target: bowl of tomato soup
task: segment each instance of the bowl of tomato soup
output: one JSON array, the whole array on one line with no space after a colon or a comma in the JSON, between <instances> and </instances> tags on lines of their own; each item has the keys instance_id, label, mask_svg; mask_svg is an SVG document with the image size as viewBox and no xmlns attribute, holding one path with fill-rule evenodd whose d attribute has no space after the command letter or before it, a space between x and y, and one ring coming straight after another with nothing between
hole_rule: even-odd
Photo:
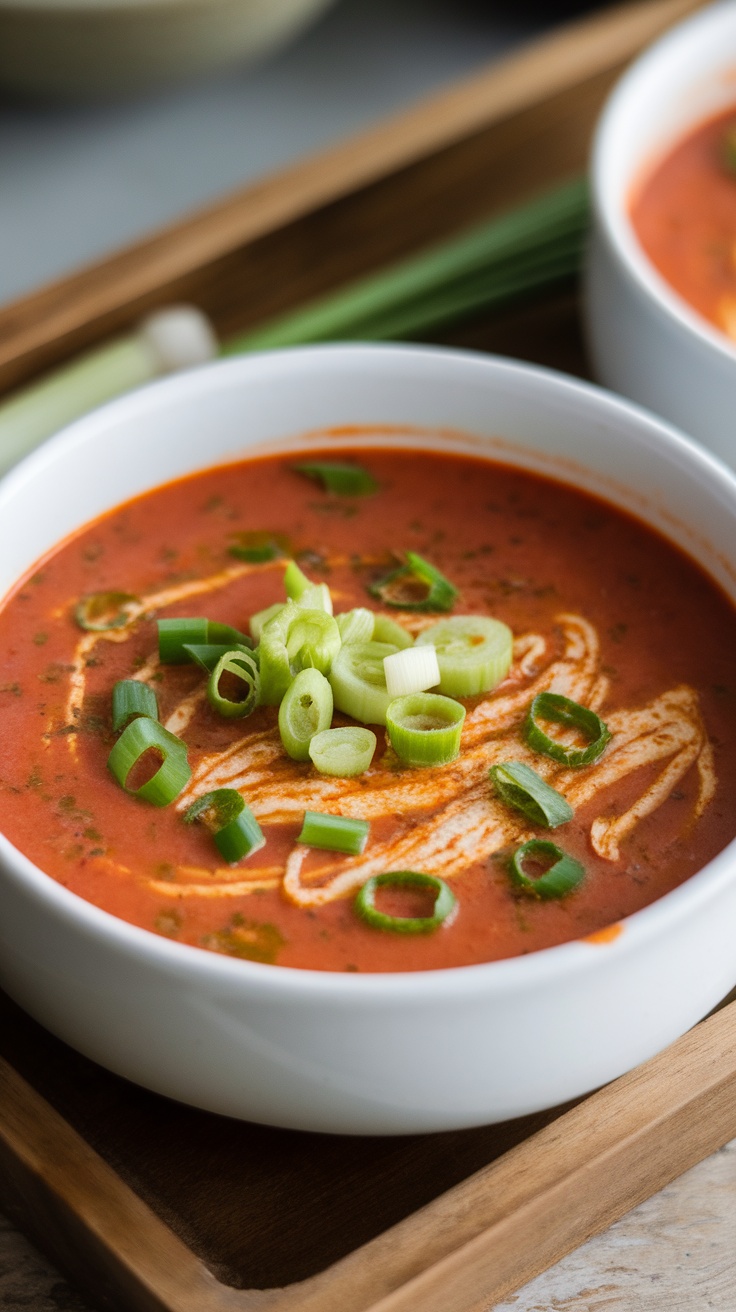
<instances>
[{"instance_id":1,"label":"bowl of tomato soup","mask_svg":"<svg viewBox=\"0 0 736 1312\"><path fill-rule=\"evenodd\" d=\"M310 1130L372 1134L449 1129L523 1114L583 1094L650 1056L703 1016L736 982L733 790L736 785L736 479L705 451L631 405L566 377L488 357L421 348L325 346L220 363L139 391L80 421L34 454L0 483L0 793L0 983L54 1033L103 1065L155 1091L224 1114Z\"/></svg>"},{"instance_id":2,"label":"bowl of tomato soup","mask_svg":"<svg viewBox=\"0 0 736 1312\"><path fill-rule=\"evenodd\" d=\"M587 278L586 311L589 344L598 378L606 385L652 409L708 445L733 466L736 461L736 437L733 423L736 383L736 3L715 4L672 30L635 62L612 93L597 130L592 167L594 223Z\"/></svg>"}]
</instances>

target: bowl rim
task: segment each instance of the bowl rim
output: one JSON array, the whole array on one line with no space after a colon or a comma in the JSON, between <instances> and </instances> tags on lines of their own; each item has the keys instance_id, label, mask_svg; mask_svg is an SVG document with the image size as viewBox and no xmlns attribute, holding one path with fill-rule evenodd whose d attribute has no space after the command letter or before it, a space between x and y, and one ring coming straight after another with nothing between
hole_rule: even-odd
<instances>
[{"instance_id":1,"label":"bowl rim","mask_svg":"<svg viewBox=\"0 0 736 1312\"><path fill-rule=\"evenodd\" d=\"M424 1004L433 997L507 995L536 989L552 980L583 974L639 950L642 945L683 924L735 878L736 838L677 888L616 923L622 932L607 942L576 939L522 956L469 965L405 972L348 973L273 965L232 958L172 940L119 918L65 888L20 851L0 831L0 882L8 878L85 936L192 985L198 979L307 1006L316 999L353 1006L391 1005L398 1000ZM28 479L36 476L60 453L90 439L110 422L129 421L142 412L166 408L169 397L218 391L218 379L270 371L274 377L315 357L331 367L361 363L368 369L393 365L433 373L438 362L451 362L451 368L473 365L518 391L531 382L555 397L637 429L638 440L653 449L668 449L730 502L736 521L736 474L713 454L647 410L597 386L549 369L478 352L414 345L345 344L298 347L221 360L151 383L111 402L61 430L0 479L0 509Z\"/></svg>"},{"instance_id":2,"label":"bowl rim","mask_svg":"<svg viewBox=\"0 0 736 1312\"><path fill-rule=\"evenodd\" d=\"M736 367L736 344L701 315L663 277L645 254L629 216L626 200L610 177L609 157L614 143L624 132L621 120L645 89L651 77L663 71L687 49L694 34L724 28L736 34L736 0L722 0L720 4L710 5L672 28L643 52L619 79L605 104L596 128L591 153L590 174L594 217L628 278L639 293L682 330L692 335L705 350L715 350L728 367ZM713 57L713 70L734 64L733 52L726 45L719 58ZM697 112L692 119L691 128L708 119ZM673 137L670 146L682 139L688 129L681 129ZM638 182L635 171L626 179L629 189ZM647 164L645 160L638 168L646 173ZM672 75L670 79L675 86L676 78Z\"/></svg>"}]
</instances>

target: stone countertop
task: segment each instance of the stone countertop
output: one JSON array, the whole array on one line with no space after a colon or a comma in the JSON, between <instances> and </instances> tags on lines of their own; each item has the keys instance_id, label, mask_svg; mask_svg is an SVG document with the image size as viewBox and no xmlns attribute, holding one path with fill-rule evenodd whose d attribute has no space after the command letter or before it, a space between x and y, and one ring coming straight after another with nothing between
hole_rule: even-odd
<instances>
[{"instance_id":1,"label":"stone countertop","mask_svg":"<svg viewBox=\"0 0 736 1312\"><path fill-rule=\"evenodd\" d=\"M497 1306L493 1312L736 1312L736 1139L619 1221ZM0 1217L0 1308L5 1312L97 1312L4 1218Z\"/></svg>"}]
</instances>

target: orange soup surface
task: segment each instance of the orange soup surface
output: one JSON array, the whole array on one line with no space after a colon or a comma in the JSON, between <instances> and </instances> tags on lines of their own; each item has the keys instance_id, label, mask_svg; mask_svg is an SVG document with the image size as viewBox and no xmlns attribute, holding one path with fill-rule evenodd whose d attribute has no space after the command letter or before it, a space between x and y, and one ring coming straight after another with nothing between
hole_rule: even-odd
<instances>
[{"instance_id":1,"label":"orange soup surface","mask_svg":"<svg viewBox=\"0 0 736 1312\"><path fill-rule=\"evenodd\" d=\"M704 123L685 137L652 169L637 189L631 204L631 217L636 233L649 259L674 290L704 317L736 341L736 110L731 109Z\"/></svg>"},{"instance_id":2,"label":"orange soup surface","mask_svg":"<svg viewBox=\"0 0 736 1312\"><path fill-rule=\"evenodd\" d=\"M331 491L294 470L295 456L259 458L171 483L120 507L61 544L22 581L0 610L0 801L3 831L16 846L63 886L120 918L178 941L245 959L319 970L382 972L450 967L507 958L590 935L601 952L616 934L601 931L678 886L724 847L736 831L736 614L723 595L691 561L644 525L600 501L556 482L466 456L370 448L320 457L359 463L378 486L366 496ZM311 581L328 584L336 614L361 606L390 617L414 636L443 616L378 600L368 589L415 551L458 589L447 615L493 615L514 634L512 668L495 688L465 700L460 755L445 766L404 765L376 725L378 747L368 770L352 779L333 778L286 754L279 735L277 706L263 704L245 718L223 718L206 699L207 675L197 665L158 662L157 619L201 615L245 631L253 614L284 599L284 559L242 560L231 551L258 532L290 551ZM110 702L115 682L136 677L156 692L160 720L186 744L192 777L170 806L156 807L128 794L106 767L114 742ZM369 875L405 869L441 877L457 898L454 914L430 933L379 930L358 915L355 898ZM532 698L549 689L598 714L612 735L598 761L573 768L533 749L525 725ZM220 786L238 790L264 830L265 846L233 866L223 861L206 826L182 820L196 798ZM544 898L512 881L508 862L520 845L533 838L549 840L585 868L582 880L567 896ZM549 830L497 795L488 770L505 762L522 762L568 801L573 818ZM363 819L371 825L363 856L354 857L297 844L306 810ZM112 590L139 599L127 624L99 632L81 629L74 615L80 599ZM379 890L376 906L388 916L428 917L434 896L418 886ZM545 722L550 737L574 747L579 731ZM544 864L523 867L533 882ZM336 711L333 726L356 723Z\"/></svg>"}]
</instances>

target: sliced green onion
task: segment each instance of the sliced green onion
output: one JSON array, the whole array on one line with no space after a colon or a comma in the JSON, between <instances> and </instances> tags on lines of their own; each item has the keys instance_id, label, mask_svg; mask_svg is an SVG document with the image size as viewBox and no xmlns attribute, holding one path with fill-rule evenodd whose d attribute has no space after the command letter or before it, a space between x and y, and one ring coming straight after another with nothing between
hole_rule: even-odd
<instances>
[{"instance_id":1,"label":"sliced green onion","mask_svg":"<svg viewBox=\"0 0 736 1312\"><path fill-rule=\"evenodd\" d=\"M343 644L349 643L370 641L374 635L374 613L367 608L359 607L335 616L339 628Z\"/></svg>"},{"instance_id":2,"label":"sliced green onion","mask_svg":"<svg viewBox=\"0 0 736 1312\"><path fill-rule=\"evenodd\" d=\"M192 776L187 760L187 749L181 739L170 733L157 721L144 716L139 716L128 724L113 747L108 758L108 767L118 783L134 796L157 806L166 806L177 797ZM134 766L149 749L153 749L162 759L161 765L155 774L138 789L128 789L127 780Z\"/></svg>"},{"instance_id":3,"label":"sliced green onion","mask_svg":"<svg viewBox=\"0 0 736 1312\"><path fill-rule=\"evenodd\" d=\"M387 691L383 661L385 657L393 654L397 649L391 644L372 641L361 643L352 643L342 646L333 663L329 676L337 709L363 723L385 725L387 709L392 699Z\"/></svg>"},{"instance_id":4,"label":"sliced green onion","mask_svg":"<svg viewBox=\"0 0 736 1312\"><path fill-rule=\"evenodd\" d=\"M349 726L325 730L314 735L309 744L309 755L314 765L320 773L335 777L348 778L357 776L365 772L370 766L377 744L376 735L370 730L356 726Z\"/></svg>"},{"instance_id":5,"label":"sliced green onion","mask_svg":"<svg viewBox=\"0 0 736 1312\"><path fill-rule=\"evenodd\" d=\"M210 643L206 644L184 644L184 650L191 661L210 674L221 658L232 652L243 652L250 656L257 664L258 658L256 651L242 643Z\"/></svg>"},{"instance_id":6,"label":"sliced green onion","mask_svg":"<svg viewBox=\"0 0 736 1312\"><path fill-rule=\"evenodd\" d=\"M574 811L565 798L557 791L551 787L532 769L522 762L510 761L491 767L490 776L497 794L505 804L519 811L532 823L549 828L555 828L573 818Z\"/></svg>"},{"instance_id":7,"label":"sliced green onion","mask_svg":"<svg viewBox=\"0 0 736 1312\"><path fill-rule=\"evenodd\" d=\"M284 557L291 557L292 551L288 539L282 535L259 531L251 531L235 534L227 550L232 557L251 563L263 563Z\"/></svg>"},{"instance_id":8,"label":"sliced green onion","mask_svg":"<svg viewBox=\"0 0 736 1312\"><path fill-rule=\"evenodd\" d=\"M603 753L612 736L606 725L595 712L560 694L544 692L537 695L532 702L524 727L526 742L532 749L570 767L582 767L596 762ZM586 748L567 747L548 736L537 722L539 718L550 720L581 731L590 739Z\"/></svg>"},{"instance_id":9,"label":"sliced green onion","mask_svg":"<svg viewBox=\"0 0 736 1312\"><path fill-rule=\"evenodd\" d=\"M450 610L458 594L458 590L439 570L416 553L407 550L405 564L368 588L369 592L385 604L399 609L426 612Z\"/></svg>"},{"instance_id":10,"label":"sliced green onion","mask_svg":"<svg viewBox=\"0 0 736 1312\"><path fill-rule=\"evenodd\" d=\"M207 643L214 645L221 645L232 644L232 648L239 644L251 649L253 645L251 638L247 635L229 625L219 622L209 621Z\"/></svg>"},{"instance_id":11,"label":"sliced green onion","mask_svg":"<svg viewBox=\"0 0 736 1312\"><path fill-rule=\"evenodd\" d=\"M511 859L509 870L513 882L525 892L543 899L562 898L574 890L581 882L585 875L585 869L582 864L548 840L531 839L516 849ZM523 868L523 862L527 859L543 862L553 862L542 875L532 877L526 874Z\"/></svg>"},{"instance_id":12,"label":"sliced green onion","mask_svg":"<svg viewBox=\"0 0 736 1312\"><path fill-rule=\"evenodd\" d=\"M304 815L303 826L297 842L310 846L335 851L354 856L362 854L365 848L370 828L370 823L357 819L308 811Z\"/></svg>"},{"instance_id":13,"label":"sliced green onion","mask_svg":"<svg viewBox=\"0 0 736 1312\"><path fill-rule=\"evenodd\" d=\"M303 668L314 668L325 674L329 672L331 665L341 646L339 629L333 617L322 610L302 609L291 600L262 630L260 649L261 696L264 704L278 704L286 692L293 678Z\"/></svg>"},{"instance_id":14,"label":"sliced green onion","mask_svg":"<svg viewBox=\"0 0 736 1312\"><path fill-rule=\"evenodd\" d=\"M250 631L253 639L256 643L260 642L263 630L266 624L283 610L285 603L274 603L251 616L249 623Z\"/></svg>"},{"instance_id":15,"label":"sliced green onion","mask_svg":"<svg viewBox=\"0 0 736 1312\"><path fill-rule=\"evenodd\" d=\"M438 685L441 677L435 649L430 644L421 647L413 646L392 654L384 658L384 670L388 692L391 699L414 693L423 692Z\"/></svg>"},{"instance_id":16,"label":"sliced green onion","mask_svg":"<svg viewBox=\"0 0 736 1312\"><path fill-rule=\"evenodd\" d=\"M436 650L440 673L439 690L451 696L466 697L477 695L495 688L508 674L513 659L513 635L511 629L499 620L483 616L455 616L438 622L421 633L417 639L417 647L430 643Z\"/></svg>"},{"instance_id":17,"label":"sliced green onion","mask_svg":"<svg viewBox=\"0 0 736 1312\"><path fill-rule=\"evenodd\" d=\"M377 491L379 485L372 475L357 464L342 462L320 461L298 462L293 469L320 483L325 490L337 495L356 496L368 495Z\"/></svg>"},{"instance_id":18,"label":"sliced green onion","mask_svg":"<svg viewBox=\"0 0 736 1312\"><path fill-rule=\"evenodd\" d=\"M84 630L92 632L102 632L127 627L141 612L143 606L139 597L120 591L109 591L90 594L79 601L74 613L77 624Z\"/></svg>"},{"instance_id":19,"label":"sliced green onion","mask_svg":"<svg viewBox=\"0 0 736 1312\"><path fill-rule=\"evenodd\" d=\"M293 559L287 566L284 576L284 585L287 597L303 608L324 610L329 615L333 615L333 607L331 595L327 584L323 583L316 584L309 580Z\"/></svg>"},{"instance_id":20,"label":"sliced green onion","mask_svg":"<svg viewBox=\"0 0 736 1312\"><path fill-rule=\"evenodd\" d=\"M119 732L133 719L139 716L145 716L157 722L159 716L156 694L150 686L137 680L119 680L114 686L112 698L112 720L114 732Z\"/></svg>"},{"instance_id":21,"label":"sliced green onion","mask_svg":"<svg viewBox=\"0 0 736 1312\"><path fill-rule=\"evenodd\" d=\"M413 646L414 641L412 635L402 626L389 617L381 614L375 614L372 638L377 642L392 644L396 648L400 650Z\"/></svg>"},{"instance_id":22,"label":"sliced green onion","mask_svg":"<svg viewBox=\"0 0 736 1312\"><path fill-rule=\"evenodd\" d=\"M157 620L160 662L167 664L184 663L192 659L186 648L190 646L217 645L227 645L229 649L239 646L252 647L251 639L246 635L226 624L211 621L204 617L180 617Z\"/></svg>"},{"instance_id":23,"label":"sliced green onion","mask_svg":"<svg viewBox=\"0 0 736 1312\"><path fill-rule=\"evenodd\" d=\"M331 687L326 677L315 669L305 669L298 673L284 695L279 708L278 723L282 743L289 756L296 760L305 761L309 759L309 746L314 735L328 729L331 723L333 710L333 696Z\"/></svg>"},{"instance_id":24,"label":"sliced green onion","mask_svg":"<svg viewBox=\"0 0 736 1312\"><path fill-rule=\"evenodd\" d=\"M192 823L198 820L208 828L223 859L230 864L234 864L263 848L266 840L253 813L236 790L223 787L206 794L196 800L185 813L183 818L186 823Z\"/></svg>"},{"instance_id":25,"label":"sliced green onion","mask_svg":"<svg viewBox=\"0 0 736 1312\"><path fill-rule=\"evenodd\" d=\"M287 597L292 600L297 601L305 590L312 585L311 581L303 572L294 560L290 560L285 570L283 582Z\"/></svg>"},{"instance_id":26,"label":"sliced green onion","mask_svg":"<svg viewBox=\"0 0 736 1312\"><path fill-rule=\"evenodd\" d=\"M260 676L258 667L251 653L246 651L230 651L223 655L218 661L210 676L207 689L207 698L211 707L222 716L228 718L241 718L251 714L259 704L260 696ZM223 695L220 684L225 674L237 679L242 696L235 700Z\"/></svg>"},{"instance_id":27,"label":"sliced green onion","mask_svg":"<svg viewBox=\"0 0 736 1312\"><path fill-rule=\"evenodd\" d=\"M408 934L426 933L435 931L448 922L456 910L457 901L448 884L438 877L415 871L390 871L372 877L360 889L355 900L356 911L367 924L378 930ZM384 887L393 888L409 887L425 889L436 893L432 915L428 917L406 917L389 915L378 910L375 904L377 891Z\"/></svg>"},{"instance_id":28,"label":"sliced green onion","mask_svg":"<svg viewBox=\"0 0 736 1312\"><path fill-rule=\"evenodd\" d=\"M415 766L435 766L447 764L459 755L462 729L466 713L462 704L439 694L417 693L393 699L387 710L386 724L390 741L397 755L404 763Z\"/></svg>"},{"instance_id":29,"label":"sliced green onion","mask_svg":"<svg viewBox=\"0 0 736 1312\"><path fill-rule=\"evenodd\" d=\"M323 582L319 584L311 584L304 590L295 602L299 607L305 609L320 609L332 617L333 611L333 606L331 594L327 584Z\"/></svg>"}]
</instances>

